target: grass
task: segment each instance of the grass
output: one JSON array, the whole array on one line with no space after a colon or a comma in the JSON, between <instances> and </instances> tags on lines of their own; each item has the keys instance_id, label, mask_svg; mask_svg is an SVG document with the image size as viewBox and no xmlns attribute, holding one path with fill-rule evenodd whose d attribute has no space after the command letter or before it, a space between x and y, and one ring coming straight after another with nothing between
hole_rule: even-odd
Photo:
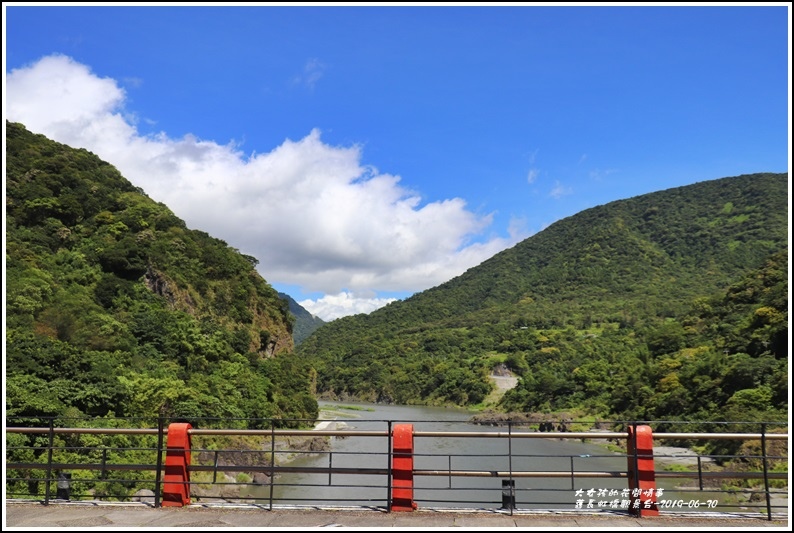
<instances>
[{"instance_id":1,"label":"grass","mask_svg":"<svg viewBox=\"0 0 794 533\"><path fill-rule=\"evenodd\" d=\"M355 418L361 416L351 413L344 411L367 411L372 412L376 410L370 407L346 405L338 405L340 406L326 407L321 407L318 416L318 420L331 420L339 418Z\"/></svg>"},{"instance_id":2,"label":"grass","mask_svg":"<svg viewBox=\"0 0 794 533\"><path fill-rule=\"evenodd\" d=\"M693 471L692 467L686 465L676 464L666 464L661 468L665 471L674 472L688 472Z\"/></svg>"},{"instance_id":3,"label":"grass","mask_svg":"<svg viewBox=\"0 0 794 533\"><path fill-rule=\"evenodd\" d=\"M376 410L374 408L358 406L342 405L341 406L337 406L338 409L342 409L358 411L365 411L372 412Z\"/></svg>"}]
</instances>

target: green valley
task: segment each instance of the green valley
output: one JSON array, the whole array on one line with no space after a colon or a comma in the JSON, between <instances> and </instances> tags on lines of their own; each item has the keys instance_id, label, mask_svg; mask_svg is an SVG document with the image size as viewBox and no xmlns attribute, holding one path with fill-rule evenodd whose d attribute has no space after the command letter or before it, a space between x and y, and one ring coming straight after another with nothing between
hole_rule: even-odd
<instances>
[{"instance_id":1,"label":"green valley","mask_svg":"<svg viewBox=\"0 0 794 533\"><path fill-rule=\"evenodd\" d=\"M350 316L324 323L275 291L256 270L257 261L207 233L190 229L164 205L153 200L92 153L60 144L26 130L22 124L7 123L6 228L6 416L167 416L191 420L208 417L258 426L264 419L316 418L318 398L424 405L457 405L491 410L552 413L568 411L606 418L661 419L782 418L788 414L788 175L767 173L721 178L604 204L568 217L447 282L367 314ZM505 367L519 380L516 388L494 396L489 374Z\"/></svg>"}]
</instances>

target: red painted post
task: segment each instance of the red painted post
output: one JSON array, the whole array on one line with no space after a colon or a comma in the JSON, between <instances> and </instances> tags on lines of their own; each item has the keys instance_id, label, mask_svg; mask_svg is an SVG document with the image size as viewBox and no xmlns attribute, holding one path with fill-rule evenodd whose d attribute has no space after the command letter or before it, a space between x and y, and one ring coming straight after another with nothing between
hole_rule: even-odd
<instances>
[{"instance_id":1,"label":"red painted post","mask_svg":"<svg viewBox=\"0 0 794 533\"><path fill-rule=\"evenodd\" d=\"M188 423L171 423L168 428L166 457L162 501L162 506L176 506L180 507L190 504L190 475L188 470L190 463L190 436L188 431L192 426Z\"/></svg>"},{"instance_id":2,"label":"red painted post","mask_svg":"<svg viewBox=\"0 0 794 533\"><path fill-rule=\"evenodd\" d=\"M414 511L418 506L413 500L413 424L396 424L393 429L392 436L392 498L391 511Z\"/></svg>"},{"instance_id":3,"label":"red painted post","mask_svg":"<svg viewBox=\"0 0 794 533\"><path fill-rule=\"evenodd\" d=\"M659 516L655 478L655 469L653 455L653 437L651 427L646 425L640 426L631 426L627 429L629 434L627 448L629 487L631 492L630 499L630 511L638 517Z\"/></svg>"}]
</instances>

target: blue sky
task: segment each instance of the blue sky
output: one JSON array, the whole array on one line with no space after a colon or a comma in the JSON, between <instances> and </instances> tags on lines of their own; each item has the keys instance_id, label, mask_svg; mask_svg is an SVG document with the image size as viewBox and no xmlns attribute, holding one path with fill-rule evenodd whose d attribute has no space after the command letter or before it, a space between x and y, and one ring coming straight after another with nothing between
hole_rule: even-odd
<instances>
[{"instance_id":1,"label":"blue sky","mask_svg":"<svg viewBox=\"0 0 794 533\"><path fill-rule=\"evenodd\" d=\"M131 6L28 5L8 1L4 7L4 117L65 144L86 148L111 163L152 198L167 205L192 228L203 230L260 261L258 269L267 281L325 320L371 310L445 282L565 217L607 202L711 179L757 172L787 172L790 168L790 4L782 3L735 5L544 5L534 4L409 6L405 5L297 6L212 4Z\"/></svg>"}]
</instances>

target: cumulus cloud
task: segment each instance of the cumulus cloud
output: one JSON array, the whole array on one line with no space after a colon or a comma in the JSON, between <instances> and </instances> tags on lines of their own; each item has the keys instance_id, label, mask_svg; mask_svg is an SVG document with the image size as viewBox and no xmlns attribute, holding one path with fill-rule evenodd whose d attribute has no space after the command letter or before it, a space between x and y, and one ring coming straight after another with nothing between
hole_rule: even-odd
<instances>
[{"instance_id":1,"label":"cumulus cloud","mask_svg":"<svg viewBox=\"0 0 794 533\"><path fill-rule=\"evenodd\" d=\"M354 314L364 313L368 313L397 300L394 298L379 298L368 291L366 295L362 296L345 291L334 295L325 295L317 300L303 300L298 303L313 315L318 316L324 320L329 321Z\"/></svg>"},{"instance_id":2,"label":"cumulus cloud","mask_svg":"<svg viewBox=\"0 0 794 533\"><path fill-rule=\"evenodd\" d=\"M359 146L332 146L322 142L320 130L311 130L302 139L286 141L269 151L245 157L233 143L224 145L190 136L171 138L165 132L144 136L137 131L134 112L125 108L125 92L115 80L98 76L87 67L65 56L48 56L31 65L11 71L6 78L7 118L66 145L85 148L117 167L123 175L157 201L165 203L192 228L201 229L260 261L258 269L270 283L298 284L308 292L321 292L328 295L314 302L304 301L300 304L324 319L374 310L391 300L377 297L377 291L416 292L443 283L518 241L515 236L478 242L473 239L491 224L491 216L472 213L460 197L425 204L419 194L401 185L401 178L361 164L362 151Z\"/></svg>"}]
</instances>

